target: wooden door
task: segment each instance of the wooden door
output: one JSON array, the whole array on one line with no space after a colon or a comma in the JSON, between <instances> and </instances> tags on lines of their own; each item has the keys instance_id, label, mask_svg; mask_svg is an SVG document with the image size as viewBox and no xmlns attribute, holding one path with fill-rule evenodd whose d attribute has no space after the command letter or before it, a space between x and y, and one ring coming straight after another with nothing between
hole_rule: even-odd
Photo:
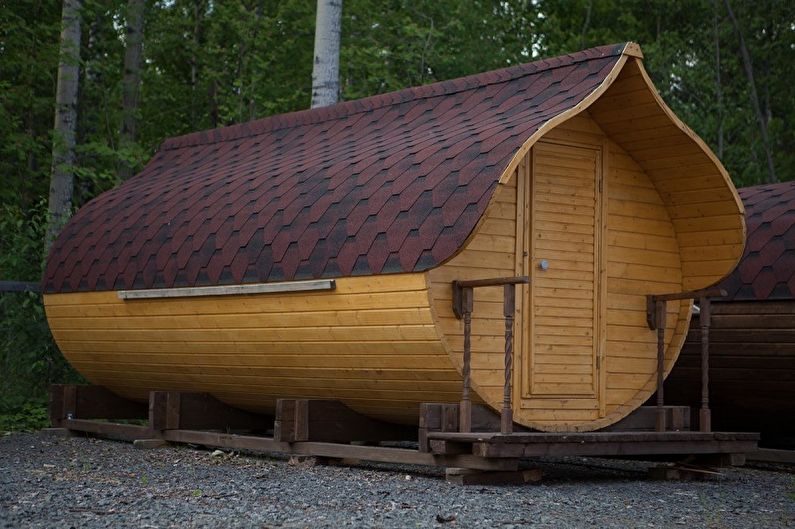
<instances>
[{"instance_id":1,"label":"wooden door","mask_svg":"<svg viewBox=\"0 0 795 529\"><path fill-rule=\"evenodd\" d=\"M525 302L526 326L523 330L525 351L521 354L523 398L587 399L595 407L600 407L600 360L604 304L600 298L604 282L601 246L603 237L602 200L602 146L576 146L539 141L532 150L525 188L522 193L525 199L524 269L532 279Z\"/></svg>"}]
</instances>

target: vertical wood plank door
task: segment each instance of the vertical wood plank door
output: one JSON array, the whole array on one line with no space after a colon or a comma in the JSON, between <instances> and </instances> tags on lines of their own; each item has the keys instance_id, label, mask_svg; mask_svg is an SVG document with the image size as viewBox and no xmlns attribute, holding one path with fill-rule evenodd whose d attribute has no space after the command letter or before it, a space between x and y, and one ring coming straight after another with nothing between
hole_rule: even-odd
<instances>
[{"instance_id":1,"label":"vertical wood plank door","mask_svg":"<svg viewBox=\"0 0 795 529\"><path fill-rule=\"evenodd\" d=\"M576 399L590 402L594 408L599 408L601 322L604 303L600 302L602 259L600 248L602 241L602 146L578 146L539 141L533 148L532 161L524 194L527 204L525 266L532 279L527 306L526 352L522 356L522 385L525 398Z\"/></svg>"}]
</instances>

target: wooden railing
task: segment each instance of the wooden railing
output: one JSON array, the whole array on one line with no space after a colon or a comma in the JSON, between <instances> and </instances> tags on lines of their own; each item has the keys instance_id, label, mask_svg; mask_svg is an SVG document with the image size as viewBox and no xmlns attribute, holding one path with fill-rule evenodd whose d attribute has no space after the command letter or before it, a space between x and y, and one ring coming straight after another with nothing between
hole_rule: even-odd
<instances>
[{"instance_id":1,"label":"wooden railing","mask_svg":"<svg viewBox=\"0 0 795 529\"><path fill-rule=\"evenodd\" d=\"M525 276L476 280L460 281L453 281L453 311L457 318L464 321L463 383L462 396L459 408L459 431L464 432L470 432L472 427L471 386L471 327L474 298L474 288L485 287L503 286L504 292L503 313L505 320L504 379L503 402L501 412L501 434L508 434L513 432L512 397L513 332L515 308L515 284L528 284L530 279Z\"/></svg>"},{"instance_id":2,"label":"wooden railing","mask_svg":"<svg viewBox=\"0 0 795 529\"><path fill-rule=\"evenodd\" d=\"M672 294L652 295L647 295L647 322L650 329L657 331L657 394L656 431L666 431L666 420L664 404L665 334L667 305L668 301L699 299L701 338L701 407L699 411L699 431L704 432L711 432L711 412L709 406L709 333L711 310L711 298L718 297L725 297L727 292L721 289L713 288Z\"/></svg>"}]
</instances>

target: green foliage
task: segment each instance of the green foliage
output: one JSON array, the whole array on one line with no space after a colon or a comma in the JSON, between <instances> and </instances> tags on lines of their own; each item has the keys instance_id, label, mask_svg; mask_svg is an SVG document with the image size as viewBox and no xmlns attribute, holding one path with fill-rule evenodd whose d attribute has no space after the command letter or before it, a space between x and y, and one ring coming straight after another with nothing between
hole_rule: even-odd
<instances>
[{"instance_id":1,"label":"green foliage","mask_svg":"<svg viewBox=\"0 0 795 529\"><path fill-rule=\"evenodd\" d=\"M363 0L344 1L340 60L342 98L347 100L461 76L595 46L631 40L640 43L646 56L645 64L666 102L718 152L737 185L753 185L766 179L765 157L736 36L721 0ZM316 0L147 0L138 131L135 143L119 145L127 0L83 0L74 208L118 184L118 169L122 161L140 170L166 137L308 108L310 99ZM43 237L51 160L53 116L62 2L31 0L0 2L0 279L38 281L43 267ZM730 0L752 57L760 101L779 179L795 180L795 113L793 53L795 49L795 2L772 0L745 2ZM42 402L47 383L75 379L51 340L39 298L32 294L0 294L0 413L20 409L24 402Z\"/></svg>"},{"instance_id":2,"label":"green foliage","mask_svg":"<svg viewBox=\"0 0 795 529\"><path fill-rule=\"evenodd\" d=\"M77 381L77 376L66 363L54 343L47 326L43 307L39 294L27 292L23 293L0 293L0 414L25 414L24 409L25 404L45 404L48 384L61 381ZM46 226L46 204L42 201L26 212L15 206L6 205L0 208L0 269L5 277L30 281L38 281L41 275L42 265L43 237Z\"/></svg>"},{"instance_id":3,"label":"green foliage","mask_svg":"<svg viewBox=\"0 0 795 529\"><path fill-rule=\"evenodd\" d=\"M0 413L0 433L4 432L23 431L32 431L47 427L50 423L46 406L38 404L27 403L21 406L17 411L9 413Z\"/></svg>"}]
</instances>

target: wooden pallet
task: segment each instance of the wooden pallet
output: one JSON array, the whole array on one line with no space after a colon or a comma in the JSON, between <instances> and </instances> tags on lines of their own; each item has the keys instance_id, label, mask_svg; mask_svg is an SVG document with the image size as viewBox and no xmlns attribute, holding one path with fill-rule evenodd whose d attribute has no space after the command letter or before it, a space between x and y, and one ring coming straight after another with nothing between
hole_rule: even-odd
<instances>
[{"instance_id":1,"label":"wooden pallet","mask_svg":"<svg viewBox=\"0 0 795 529\"><path fill-rule=\"evenodd\" d=\"M50 415L53 426L72 432L79 432L105 438L135 442L136 446L153 448L169 443L185 443L223 449L323 458L331 460L352 460L434 466L447 469L448 480L457 483L524 483L540 479L540 472L520 468L520 459L541 456L611 456L677 454L730 454L751 452L756 449L757 435L744 433L658 432L629 431L574 434L525 432L506 434L484 432L462 433L454 431L459 414L456 405L428 403L421 406L420 428L389 424L360 415L339 402L307 399L282 399L278 401L275 416L260 415L230 407L207 394L157 391L150 392L149 405L127 401L98 386L55 385L51 388ZM474 428L489 428L499 423L499 416L475 405L473 412ZM384 441L418 441L418 449L377 445Z\"/></svg>"}]
</instances>

